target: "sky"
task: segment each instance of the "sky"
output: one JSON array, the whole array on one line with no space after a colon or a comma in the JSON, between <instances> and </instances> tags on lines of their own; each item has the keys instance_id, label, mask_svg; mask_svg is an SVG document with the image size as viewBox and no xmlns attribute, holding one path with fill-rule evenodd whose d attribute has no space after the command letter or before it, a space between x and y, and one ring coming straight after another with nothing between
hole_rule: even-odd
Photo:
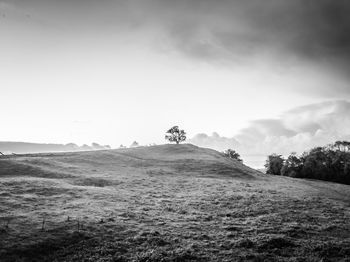
<instances>
[{"instance_id":1,"label":"sky","mask_svg":"<svg viewBox=\"0 0 350 262\"><path fill-rule=\"evenodd\" d=\"M311 146L329 143L337 139L346 139L350 133L350 105L350 2L346 0L101 0L0 0L0 91L1 119L0 140L51 143L67 143L88 144L95 142L117 147L121 144L129 145L135 140L142 144L165 143L164 132L172 126L178 125L186 131L192 143L221 150L230 147L236 148L251 166L261 166L261 156L274 152L286 154L292 151L301 152Z\"/></svg>"}]
</instances>

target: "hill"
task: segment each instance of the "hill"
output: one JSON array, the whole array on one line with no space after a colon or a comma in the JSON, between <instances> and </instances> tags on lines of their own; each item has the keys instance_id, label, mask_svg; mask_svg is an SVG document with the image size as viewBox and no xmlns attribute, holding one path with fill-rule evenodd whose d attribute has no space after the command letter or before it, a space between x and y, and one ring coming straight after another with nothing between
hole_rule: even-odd
<instances>
[{"instance_id":1,"label":"hill","mask_svg":"<svg viewBox=\"0 0 350 262\"><path fill-rule=\"evenodd\" d=\"M47 144L39 143L17 142L10 142L0 141L0 152L4 154L13 154L11 153L18 154L34 153L53 152L64 152L79 151L94 150L109 149L109 146L102 146L96 143L94 143L90 146L87 145L79 146L73 143L65 144Z\"/></svg>"},{"instance_id":2,"label":"hill","mask_svg":"<svg viewBox=\"0 0 350 262\"><path fill-rule=\"evenodd\" d=\"M0 157L0 256L3 261L214 261L296 261L318 261L324 259L335 261L350 257L350 187L345 185L284 177L270 177L225 157L218 151L187 145L167 145L126 149L65 153L34 154Z\"/></svg>"}]
</instances>

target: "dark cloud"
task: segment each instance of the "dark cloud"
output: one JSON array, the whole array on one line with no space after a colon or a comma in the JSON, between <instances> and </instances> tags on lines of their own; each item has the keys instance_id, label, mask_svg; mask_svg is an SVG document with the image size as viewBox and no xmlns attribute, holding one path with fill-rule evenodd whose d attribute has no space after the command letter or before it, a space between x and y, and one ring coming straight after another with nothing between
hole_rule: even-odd
<instances>
[{"instance_id":1,"label":"dark cloud","mask_svg":"<svg viewBox=\"0 0 350 262\"><path fill-rule=\"evenodd\" d=\"M128 2L130 10L137 10L139 15L134 17L154 26L162 28L167 35L172 39L174 47L191 56L202 59L241 60L243 55L249 56L264 53L286 58L295 56L307 59L316 60L321 63L328 63L324 60L345 67L350 61L350 2L345 0L264 0L244 0L239 1L219 0L214 1L204 0L194 0L190 1L180 0L146 0L141 3L137 1Z\"/></svg>"},{"instance_id":2,"label":"dark cloud","mask_svg":"<svg viewBox=\"0 0 350 262\"><path fill-rule=\"evenodd\" d=\"M104 0L97 1L91 0L30 0L24 1L18 0L6 1L2 0L2 13L20 10L24 14L29 14L31 21L39 21L48 28L61 28L65 34L71 33L71 37L78 37L82 34L89 34L109 36L119 36L123 39L126 34L140 34L132 40L141 41L151 38L152 43L160 50L178 52L186 57L212 63L252 66L251 62L262 63L269 66L273 65L273 70L277 71L281 68L297 67L302 65L307 68L313 68L320 76L324 72L332 75L334 80L341 79L349 80L350 68L350 1L346 0L203 0ZM337 92L350 93L350 88L342 82L333 87ZM322 94L331 95L330 87L319 87ZM311 92L315 92L316 87L310 87Z\"/></svg>"},{"instance_id":3,"label":"dark cloud","mask_svg":"<svg viewBox=\"0 0 350 262\"><path fill-rule=\"evenodd\" d=\"M30 0L24 1L14 0L12 1L1 1L2 6L22 7L24 11L31 12L35 15L44 17L48 20L55 20L56 23L67 24L72 26L79 25L80 29L98 27L103 31L102 25L108 28L112 25L128 24L136 27L151 27L160 29L172 39L174 46L187 54L204 59L218 58L225 59L235 58L239 54L253 54L259 52L292 52L297 55L314 59L335 58L347 62L350 57L350 2L346 0L218 0L120 0L116 1L108 0L95 1L91 0L73 0L69 1L55 0Z\"/></svg>"}]
</instances>

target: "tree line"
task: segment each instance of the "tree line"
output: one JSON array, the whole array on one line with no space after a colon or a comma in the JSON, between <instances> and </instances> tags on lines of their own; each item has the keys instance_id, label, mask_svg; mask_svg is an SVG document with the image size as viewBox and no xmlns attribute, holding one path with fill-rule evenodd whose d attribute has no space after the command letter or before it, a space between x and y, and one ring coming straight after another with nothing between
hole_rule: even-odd
<instances>
[{"instance_id":1,"label":"tree line","mask_svg":"<svg viewBox=\"0 0 350 262\"><path fill-rule=\"evenodd\" d=\"M296 153L291 153L286 159L281 155L275 154L269 155L265 165L266 171L267 174L278 175L300 178L306 178L337 182L345 184L350 184L350 142L346 141L338 141L332 144L322 147L316 147L298 156Z\"/></svg>"}]
</instances>

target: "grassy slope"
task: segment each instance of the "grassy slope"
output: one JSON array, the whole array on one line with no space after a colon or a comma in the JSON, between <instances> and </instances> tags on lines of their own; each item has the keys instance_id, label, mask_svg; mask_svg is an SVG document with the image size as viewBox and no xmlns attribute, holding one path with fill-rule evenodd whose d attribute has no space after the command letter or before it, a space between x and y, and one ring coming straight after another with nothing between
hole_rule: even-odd
<instances>
[{"instance_id":1,"label":"grassy slope","mask_svg":"<svg viewBox=\"0 0 350 262\"><path fill-rule=\"evenodd\" d=\"M81 261L85 260L96 261L242 261L321 261L350 261L350 186L318 181L301 180L284 177L268 177L233 160L225 158L218 152L189 145L165 145L161 146L118 150L54 154L25 155L0 159L0 261L7 261ZM40 228L45 217L44 231Z\"/></svg>"}]
</instances>

